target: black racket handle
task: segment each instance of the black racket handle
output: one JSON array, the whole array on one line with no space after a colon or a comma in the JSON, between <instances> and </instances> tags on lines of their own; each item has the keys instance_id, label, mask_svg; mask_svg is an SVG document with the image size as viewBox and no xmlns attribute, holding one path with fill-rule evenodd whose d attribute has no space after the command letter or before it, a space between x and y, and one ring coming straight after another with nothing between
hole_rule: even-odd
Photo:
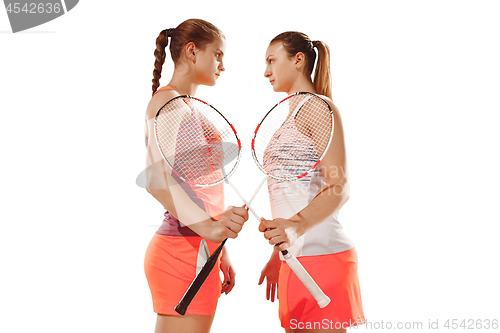
<instances>
[{"instance_id":1,"label":"black racket handle","mask_svg":"<svg viewBox=\"0 0 500 333\"><path fill-rule=\"evenodd\" d=\"M187 310L187 309L198 292L212 270L217 262L218 257L227 239L226 238L207 260L205 264L197 276L193 281L180 302L174 308L176 312L184 316Z\"/></svg>"}]
</instances>

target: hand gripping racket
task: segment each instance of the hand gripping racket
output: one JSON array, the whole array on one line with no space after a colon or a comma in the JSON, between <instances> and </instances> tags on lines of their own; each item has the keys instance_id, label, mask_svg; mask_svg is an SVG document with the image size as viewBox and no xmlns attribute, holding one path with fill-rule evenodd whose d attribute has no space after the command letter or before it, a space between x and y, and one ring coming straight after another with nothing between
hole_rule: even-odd
<instances>
[{"instance_id":1,"label":"hand gripping racket","mask_svg":"<svg viewBox=\"0 0 500 333\"><path fill-rule=\"evenodd\" d=\"M333 136L333 111L327 102L315 94L304 92L297 92L278 103L265 115L255 130L251 145L253 158L261 171L266 175L253 195L250 201L254 198L268 176L281 181L291 181L301 179L317 167L327 151ZM300 263L292 254L285 250L282 254L289 266L322 308L329 304L330 300L317 285Z\"/></svg>"},{"instance_id":2,"label":"hand gripping racket","mask_svg":"<svg viewBox=\"0 0 500 333\"><path fill-rule=\"evenodd\" d=\"M234 186L229 180L229 176L234 172L239 162L241 149L241 144L235 129L221 113L211 105L195 97L184 95L174 98L164 105L158 112L155 118L155 137L161 154L172 170L172 175L179 180L193 188L210 187L226 181L231 185L237 194L241 196ZM175 309L179 314L184 315L187 309L213 268L226 240L224 240L219 247L209 258L192 283Z\"/></svg>"}]
</instances>

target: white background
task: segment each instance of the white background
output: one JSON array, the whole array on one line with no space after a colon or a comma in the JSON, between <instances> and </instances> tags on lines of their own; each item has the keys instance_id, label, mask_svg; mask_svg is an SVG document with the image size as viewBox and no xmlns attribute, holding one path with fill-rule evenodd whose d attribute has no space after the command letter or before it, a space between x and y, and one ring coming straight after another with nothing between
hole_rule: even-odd
<instances>
[{"instance_id":1,"label":"white background","mask_svg":"<svg viewBox=\"0 0 500 333\"><path fill-rule=\"evenodd\" d=\"M261 116L284 95L275 93L263 75L265 50L272 37L286 30L299 30L330 45L334 101L343 116L351 180L351 198L339 214L346 232L355 243L359 258L359 274L365 315L371 323L423 322L424 331L430 319L442 326L447 319L499 319L498 226L499 178L500 46L499 4L495 1L255 1L238 3L227 1L86 1L82 1L65 16L25 32L11 34L6 11L0 10L1 215L0 234L0 332L153 332L156 317L142 266L146 247L163 217L163 208L134 182L142 170L145 153L143 131L145 109L150 97L156 37L162 29L174 27L187 18L204 18L223 30L227 38L226 70L215 87L200 87L197 94L215 105L235 124L245 148L240 166L232 179L248 198L262 176L250 156L250 135ZM257 230L257 222L251 217L238 239L227 242L237 273L237 285L231 294L221 296L212 332L281 332L276 305L265 300L265 288L257 285L260 273L272 250ZM270 217L266 191L262 190L254 205L263 216ZM173 67L168 57L160 85L168 83ZM226 204L241 204L228 187ZM376 331L365 325L359 330Z\"/></svg>"}]
</instances>

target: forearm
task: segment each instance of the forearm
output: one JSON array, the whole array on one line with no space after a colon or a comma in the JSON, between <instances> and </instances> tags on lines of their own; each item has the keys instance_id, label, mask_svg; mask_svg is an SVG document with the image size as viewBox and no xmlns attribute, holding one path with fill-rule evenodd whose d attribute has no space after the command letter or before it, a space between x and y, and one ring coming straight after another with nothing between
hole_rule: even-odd
<instances>
[{"instance_id":1,"label":"forearm","mask_svg":"<svg viewBox=\"0 0 500 333\"><path fill-rule=\"evenodd\" d=\"M339 211L349 198L349 185L346 179L344 181L331 184L326 184L322 189L305 208L289 219L291 221L297 223L297 236L299 237L316 226L320 224Z\"/></svg>"},{"instance_id":2,"label":"forearm","mask_svg":"<svg viewBox=\"0 0 500 333\"><path fill-rule=\"evenodd\" d=\"M223 238L215 232L218 225L217 221L198 205L185 191L182 187L167 171L168 170L160 166L165 162L161 162L148 170L146 188L149 193L167 210L180 221L205 239L218 243L222 242Z\"/></svg>"},{"instance_id":3,"label":"forearm","mask_svg":"<svg viewBox=\"0 0 500 333\"><path fill-rule=\"evenodd\" d=\"M222 261L225 262L229 267L231 264L231 263L229 255L227 248L227 247L224 246L221 251L221 263Z\"/></svg>"}]
</instances>

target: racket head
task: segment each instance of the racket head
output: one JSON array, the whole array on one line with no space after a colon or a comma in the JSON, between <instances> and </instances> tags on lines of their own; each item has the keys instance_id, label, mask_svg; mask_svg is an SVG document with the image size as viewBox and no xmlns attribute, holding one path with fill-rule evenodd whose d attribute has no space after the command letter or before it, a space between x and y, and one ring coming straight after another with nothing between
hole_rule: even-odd
<instances>
[{"instance_id":1,"label":"racket head","mask_svg":"<svg viewBox=\"0 0 500 333\"><path fill-rule=\"evenodd\" d=\"M289 181L300 179L316 168L328 150L333 136L334 124L333 112L329 103L319 96L308 92L298 92L287 97L278 103L262 118L253 135L251 148L253 158L260 170L268 176L278 180Z\"/></svg>"},{"instance_id":2,"label":"racket head","mask_svg":"<svg viewBox=\"0 0 500 333\"><path fill-rule=\"evenodd\" d=\"M235 171L239 163L241 152L241 143L234 126L212 105L198 98L187 95L182 95L173 98L162 107L155 116L154 125L156 143L162 156L177 177L188 184L199 187L210 187L221 183Z\"/></svg>"}]
</instances>

